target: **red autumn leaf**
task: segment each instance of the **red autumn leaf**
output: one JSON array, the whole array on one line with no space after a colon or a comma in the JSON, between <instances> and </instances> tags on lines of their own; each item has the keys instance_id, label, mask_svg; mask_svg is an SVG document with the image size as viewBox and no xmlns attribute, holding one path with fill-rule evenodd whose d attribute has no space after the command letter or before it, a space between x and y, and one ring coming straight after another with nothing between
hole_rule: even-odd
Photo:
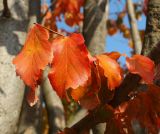
<instances>
[{"instance_id":1,"label":"red autumn leaf","mask_svg":"<svg viewBox=\"0 0 160 134\"><path fill-rule=\"evenodd\" d=\"M104 134L134 134L132 127L132 125L128 122L127 117L118 117L116 116L110 120L106 122L106 129Z\"/></svg>"},{"instance_id":2,"label":"red autumn leaf","mask_svg":"<svg viewBox=\"0 0 160 134\"><path fill-rule=\"evenodd\" d=\"M84 96L87 90L87 88L88 87L84 86L85 87L81 86L76 89L71 89L71 95L74 100L77 101Z\"/></svg>"},{"instance_id":3,"label":"red autumn leaf","mask_svg":"<svg viewBox=\"0 0 160 134\"><path fill-rule=\"evenodd\" d=\"M134 56L130 58L128 57L126 57L126 63L128 70L132 73L140 75L143 79L143 80L149 84L151 84L153 82L154 74L154 66L155 66L153 61L147 57L140 55L134 55Z\"/></svg>"},{"instance_id":4,"label":"red autumn leaf","mask_svg":"<svg viewBox=\"0 0 160 134\"><path fill-rule=\"evenodd\" d=\"M53 16L54 18L59 17L60 19L60 15L63 14L64 16L65 22L70 26L74 26L72 25L78 24L82 21L83 17L83 15L80 10L80 9L83 5L84 4L84 0L75 0L77 1L73 0L58 0L57 2L56 0L55 7L56 7L53 13Z\"/></svg>"},{"instance_id":5,"label":"red autumn leaf","mask_svg":"<svg viewBox=\"0 0 160 134\"><path fill-rule=\"evenodd\" d=\"M139 121L139 122L143 127L147 128L149 134L150 133L157 134L159 129L159 124L160 114L159 116L160 110L160 89L158 86L152 85L148 85L148 87L147 91L139 93L136 97L125 103L120 105L115 111L116 111L116 115L120 117L127 117L128 120L130 120L126 123L129 124L125 127L127 128L127 126L130 126L132 121L135 120ZM124 109L122 110L118 110L120 109ZM118 112L119 111L119 114Z\"/></svg>"},{"instance_id":6,"label":"red autumn leaf","mask_svg":"<svg viewBox=\"0 0 160 134\"><path fill-rule=\"evenodd\" d=\"M73 130L75 129L70 128L66 128L61 132L56 133L59 134L78 134Z\"/></svg>"},{"instance_id":7,"label":"red autumn leaf","mask_svg":"<svg viewBox=\"0 0 160 134\"><path fill-rule=\"evenodd\" d=\"M109 32L107 33L111 36L117 33L118 30L117 27L109 27L107 32Z\"/></svg>"},{"instance_id":8,"label":"red autumn leaf","mask_svg":"<svg viewBox=\"0 0 160 134\"><path fill-rule=\"evenodd\" d=\"M105 53L106 55L115 60L118 60L120 58L121 54L118 52L112 52L108 53Z\"/></svg>"},{"instance_id":9,"label":"red autumn leaf","mask_svg":"<svg viewBox=\"0 0 160 134\"><path fill-rule=\"evenodd\" d=\"M98 67L96 61L97 60L88 53L88 57L90 61L91 67L91 78L89 78L89 80L84 84L86 85L81 86L76 89L71 89L71 92L70 93L72 97L75 101L78 101L79 100L89 92L93 92L97 93L99 90L101 85L100 80L99 72L98 71Z\"/></svg>"},{"instance_id":10,"label":"red autumn leaf","mask_svg":"<svg viewBox=\"0 0 160 134\"><path fill-rule=\"evenodd\" d=\"M79 86L83 86L88 80L90 76L90 62L88 56L88 52L84 43L84 40L81 34L71 34L70 36L64 37L60 37L55 39L52 43L54 51L53 55L54 55L53 61L52 64L52 68L49 74L49 78L52 85L55 90L60 97L65 97L66 90L70 88L75 89L79 87Z\"/></svg>"},{"instance_id":11,"label":"red autumn leaf","mask_svg":"<svg viewBox=\"0 0 160 134\"><path fill-rule=\"evenodd\" d=\"M33 90L37 87L39 81L42 74L42 69L43 71L45 67L52 59L52 49L51 45L48 41L49 35L47 31L39 25L37 24L32 28L31 28L28 34L26 41L22 50L13 60L13 64L15 64L16 68L16 72L21 78L25 83L28 86Z\"/></svg>"},{"instance_id":12,"label":"red autumn leaf","mask_svg":"<svg viewBox=\"0 0 160 134\"><path fill-rule=\"evenodd\" d=\"M100 104L100 102L98 98L98 93L100 89L101 85L101 79L99 73L98 66L95 60L94 62L92 62L91 67L91 77L87 83L82 87L80 87L76 89L72 89L71 91L71 95L73 99L80 102L81 106L89 110L93 109L94 108L99 104ZM92 60L93 60L92 58L91 62Z\"/></svg>"},{"instance_id":13,"label":"red autumn leaf","mask_svg":"<svg viewBox=\"0 0 160 134\"><path fill-rule=\"evenodd\" d=\"M88 92L88 93L84 95L86 96L82 96L84 97L80 99L79 102L82 107L87 109L90 110L91 110L97 107L100 103L100 101L97 94L93 92Z\"/></svg>"},{"instance_id":14,"label":"red autumn leaf","mask_svg":"<svg viewBox=\"0 0 160 134\"><path fill-rule=\"evenodd\" d=\"M114 60L108 56L106 55L100 55L96 56L99 61L99 65L104 71L105 78L106 76L108 80L108 87L111 91L112 90L119 86L121 82L123 77L122 75L122 71L119 64Z\"/></svg>"}]
</instances>

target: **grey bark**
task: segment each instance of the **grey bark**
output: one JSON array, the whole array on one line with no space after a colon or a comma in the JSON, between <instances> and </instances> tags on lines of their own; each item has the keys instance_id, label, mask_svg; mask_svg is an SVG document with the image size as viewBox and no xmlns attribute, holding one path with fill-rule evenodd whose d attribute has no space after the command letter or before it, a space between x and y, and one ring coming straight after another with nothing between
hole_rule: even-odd
<instances>
[{"instance_id":1,"label":"grey bark","mask_svg":"<svg viewBox=\"0 0 160 134\"><path fill-rule=\"evenodd\" d=\"M134 53L139 54L141 53L142 48L142 44L140 36L137 25L136 17L135 16L135 12L132 0L126 0L127 7L128 13L129 21L131 28L131 32L132 38L134 45Z\"/></svg>"},{"instance_id":2,"label":"grey bark","mask_svg":"<svg viewBox=\"0 0 160 134\"><path fill-rule=\"evenodd\" d=\"M20 119L18 125L19 123L19 125L18 129L17 134L41 134L42 132L42 104L41 100L42 100L41 96L40 89L37 89L38 91L39 100L37 104L32 107L29 106L26 99L26 95L24 96L22 109ZM26 86L26 90L25 94L27 93L28 89Z\"/></svg>"},{"instance_id":3,"label":"grey bark","mask_svg":"<svg viewBox=\"0 0 160 134\"><path fill-rule=\"evenodd\" d=\"M49 134L57 134L58 131L63 130L66 126L66 124L64 114L64 110L62 102L60 98L56 93L52 87L49 81L48 76L49 68L48 66L44 72L41 87L44 99L45 105L47 111L49 127ZM51 9L54 13L54 7L56 0L51 0L51 4L48 10ZM43 18L44 16L41 17L42 25L44 24L44 20Z\"/></svg>"},{"instance_id":4,"label":"grey bark","mask_svg":"<svg viewBox=\"0 0 160 134\"><path fill-rule=\"evenodd\" d=\"M45 101L48 117L49 125L49 134L56 134L59 130L63 130L65 127L65 122L64 111L63 106L61 100L54 90L53 89L49 81L48 76L48 72L49 68L47 68L44 73L43 78L42 85L41 83L41 88L42 88Z\"/></svg>"},{"instance_id":5,"label":"grey bark","mask_svg":"<svg viewBox=\"0 0 160 134\"><path fill-rule=\"evenodd\" d=\"M67 122L67 127L69 127L69 128L74 125L82 119L88 114L88 111L85 109L81 108L75 115L71 116L69 120Z\"/></svg>"},{"instance_id":6,"label":"grey bark","mask_svg":"<svg viewBox=\"0 0 160 134\"><path fill-rule=\"evenodd\" d=\"M39 98L38 104L32 107L29 106L27 102L26 97L27 91L29 90L26 86L26 90L25 95L23 100L23 104L21 112L21 116L20 117L18 131L17 133L20 134L25 133L23 134L28 133L35 134L41 134L42 130L42 98L41 93L39 89L37 89ZM29 8L28 15L28 25L27 29L29 30L34 24L32 23L39 22L40 14L40 4L41 4L40 0L29 0L28 3Z\"/></svg>"},{"instance_id":7,"label":"grey bark","mask_svg":"<svg viewBox=\"0 0 160 134\"><path fill-rule=\"evenodd\" d=\"M157 64L160 60L160 58L156 56L160 56L156 54L158 53L154 53L150 54L151 50L152 52L156 47L157 49L157 44L159 43L160 39L160 25L159 21L160 17L160 1L158 0L150 0L148 6L147 22L146 25L145 38L144 40L142 54L145 55L149 55L150 59L151 57Z\"/></svg>"},{"instance_id":8,"label":"grey bark","mask_svg":"<svg viewBox=\"0 0 160 134\"><path fill-rule=\"evenodd\" d=\"M85 42L88 48L88 49L92 55L94 55L102 53L105 51L106 41L107 30L106 23L108 18L109 8L109 0L86 0L84 8L84 17L83 30L83 34L85 38ZM93 133L96 134L103 134L105 130L105 123L101 124L99 124L94 128L93 129Z\"/></svg>"},{"instance_id":9,"label":"grey bark","mask_svg":"<svg viewBox=\"0 0 160 134\"><path fill-rule=\"evenodd\" d=\"M15 133L17 129L17 125L21 108L23 98L24 90L24 85L20 78L16 76L15 69L15 68L12 63L13 58L21 48L25 38L27 25L27 19L28 5L27 0L8 0L8 8L9 8L12 15L11 18L8 18L0 17L0 134L11 134ZM3 10L3 2L4 1L0 0L0 13L2 16Z\"/></svg>"},{"instance_id":10,"label":"grey bark","mask_svg":"<svg viewBox=\"0 0 160 134\"><path fill-rule=\"evenodd\" d=\"M83 33L85 38L85 42L88 48L92 55L98 54L104 52L105 48L105 43L107 31L106 24L107 16L107 12L106 8L107 2L109 0L86 0L84 8L84 16Z\"/></svg>"},{"instance_id":11,"label":"grey bark","mask_svg":"<svg viewBox=\"0 0 160 134\"><path fill-rule=\"evenodd\" d=\"M160 86L160 55L160 20L160 1L158 0L150 0L148 5L147 20L145 35L143 47L142 53L143 55L147 55L154 61L156 65L155 78L155 84L159 85Z\"/></svg>"}]
</instances>

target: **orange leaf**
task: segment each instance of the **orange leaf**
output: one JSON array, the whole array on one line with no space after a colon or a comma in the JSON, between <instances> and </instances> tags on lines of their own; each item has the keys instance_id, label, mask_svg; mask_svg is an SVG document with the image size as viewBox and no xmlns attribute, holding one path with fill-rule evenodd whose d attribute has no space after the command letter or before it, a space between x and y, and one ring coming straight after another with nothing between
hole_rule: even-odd
<instances>
[{"instance_id":1,"label":"orange leaf","mask_svg":"<svg viewBox=\"0 0 160 134\"><path fill-rule=\"evenodd\" d=\"M60 97L65 97L65 90L71 88L75 89L79 87L79 86L83 86L88 79L89 79L91 71L90 68L90 62L88 56L88 52L84 43L84 40L82 35L80 34L71 34L70 36L66 37L60 37L55 39L52 43L54 50L54 57L52 65L52 69L50 73L49 74L49 78L52 85L55 90Z\"/></svg>"},{"instance_id":2,"label":"orange leaf","mask_svg":"<svg viewBox=\"0 0 160 134\"><path fill-rule=\"evenodd\" d=\"M51 45L48 41L49 35L47 31L39 25L37 24L32 28L31 28L28 34L26 41L22 50L13 60L13 64L15 64L16 68L17 76L18 74L25 83L28 86L33 90L37 87L38 83L39 80L42 74L42 69L43 71L45 67L52 59L52 49Z\"/></svg>"},{"instance_id":3,"label":"orange leaf","mask_svg":"<svg viewBox=\"0 0 160 134\"><path fill-rule=\"evenodd\" d=\"M120 58L121 54L118 52L112 52L108 53L105 53L106 55L115 60L118 60Z\"/></svg>"},{"instance_id":4,"label":"orange leaf","mask_svg":"<svg viewBox=\"0 0 160 134\"><path fill-rule=\"evenodd\" d=\"M87 87L84 86L84 87L81 86L76 89L72 89L71 91L71 95L74 100L77 101L84 96L87 90Z\"/></svg>"},{"instance_id":5,"label":"orange leaf","mask_svg":"<svg viewBox=\"0 0 160 134\"><path fill-rule=\"evenodd\" d=\"M126 57L126 64L128 68L128 70L132 73L140 75L143 79L144 81L151 84L153 82L154 74L154 66L155 66L153 61L147 57L140 55L134 55L134 56L130 58L128 57Z\"/></svg>"},{"instance_id":6,"label":"orange leaf","mask_svg":"<svg viewBox=\"0 0 160 134\"><path fill-rule=\"evenodd\" d=\"M108 34L112 36L112 35L116 34L118 30L117 27L109 27L107 33L108 31Z\"/></svg>"},{"instance_id":7,"label":"orange leaf","mask_svg":"<svg viewBox=\"0 0 160 134\"><path fill-rule=\"evenodd\" d=\"M54 11L54 17L60 17L61 14L65 15L64 16L65 21L69 26L73 26L80 23L82 21L83 17L83 15L80 10L84 3L84 0L75 0L77 1L73 0L57 0L56 4L55 2L55 7L56 7Z\"/></svg>"},{"instance_id":8,"label":"orange leaf","mask_svg":"<svg viewBox=\"0 0 160 134\"><path fill-rule=\"evenodd\" d=\"M87 93L84 97L79 100L81 101L79 101L81 106L89 110L91 110L95 108L100 104L100 99L99 101L98 95L92 92L88 92L90 93Z\"/></svg>"},{"instance_id":9,"label":"orange leaf","mask_svg":"<svg viewBox=\"0 0 160 134\"><path fill-rule=\"evenodd\" d=\"M81 86L76 89L72 89L71 91L71 95L74 100L77 101L79 100L89 92L92 92L97 93L99 90L101 85L100 78L98 70L98 65L97 67L96 59L93 57L88 53L88 57L90 61L91 65L91 76L87 82L86 81L85 85Z\"/></svg>"},{"instance_id":10,"label":"orange leaf","mask_svg":"<svg viewBox=\"0 0 160 134\"><path fill-rule=\"evenodd\" d=\"M123 32L123 37L126 38L128 38L128 40L131 36L130 31L131 30L127 29Z\"/></svg>"},{"instance_id":11,"label":"orange leaf","mask_svg":"<svg viewBox=\"0 0 160 134\"><path fill-rule=\"evenodd\" d=\"M108 87L111 91L112 90L119 86L122 80L122 71L119 64L114 60L108 56L106 55L100 55L96 56L99 61L99 65L104 71L105 78L106 76L108 80Z\"/></svg>"}]
</instances>

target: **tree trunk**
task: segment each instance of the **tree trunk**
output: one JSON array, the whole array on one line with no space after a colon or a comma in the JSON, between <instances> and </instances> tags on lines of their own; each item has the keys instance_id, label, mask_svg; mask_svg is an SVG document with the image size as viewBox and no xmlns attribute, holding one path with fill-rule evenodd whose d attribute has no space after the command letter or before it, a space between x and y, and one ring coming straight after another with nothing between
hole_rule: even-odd
<instances>
[{"instance_id":1,"label":"tree trunk","mask_svg":"<svg viewBox=\"0 0 160 134\"><path fill-rule=\"evenodd\" d=\"M159 23L160 17L160 1L158 0L150 0L148 4L148 8L147 21L145 35L143 47L142 53L143 55L147 55L155 62L156 66L155 77L155 81L154 79L155 84L160 86L160 21Z\"/></svg>"},{"instance_id":2,"label":"tree trunk","mask_svg":"<svg viewBox=\"0 0 160 134\"><path fill-rule=\"evenodd\" d=\"M108 0L86 0L84 8L84 16L83 33L85 38L85 42L88 48L92 55L99 54L103 52L104 52L105 48L106 41L106 37L107 31L106 24L108 13Z\"/></svg>"},{"instance_id":3,"label":"tree trunk","mask_svg":"<svg viewBox=\"0 0 160 134\"><path fill-rule=\"evenodd\" d=\"M8 9L10 9L11 16L12 17L4 15L6 11L4 9L3 14L3 16L11 18L8 18L0 17L0 133L3 134L12 134L16 132L17 126L18 121L22 103L24 91L24 85L20 78L16 76L15 69L12 63L13 58L21 48L25 38L27 25L28 19L27 21L28 15L28 4L27 0L26 1L18 0L8 0ZM4 1L0 0L0 9L2 12L3 8L3 2Z\"/></svg>"},{"instance_id":4,"label":"tree trunk","mask_svg":"<svg viewBox=\"0 0 160 134\"><path fill-rule=\"evenodd\" d=\"M150 0L148 6L147 22L146 27L145 36L143 46L142 54L145 55L149 55L149 57L153 59L156 63L160 63L158 62L160 61L159 54L157 56L157 54L154 50L156 47L157 49L157 44L159 43L160 39L160 25L159 21L160 17L160 1L158 0ZM151 51L153 51L155 52L150 54Z\"/></svg>"},{"instance_id":5,"label":"tree trunk","mask_svg":"<svg viewBox=\"0 0 160 134\"><path fill-rule=\"evenodd\" d=\"M48 71L49 73L48 69L50 68L47 68L44 73L42 82L41 87L43 91L43 95L45 100L45 103L47 111L48 116L49 128L49 134L57 134L57 132L64 129L65 127L65 122L64 111L63 106L61 100L54 90L53 89L49 81L48 76Z\"/></svg>"},{"instance_id":6,"label":"tree trunk","mask_svg":"<svg viewBox=\"0 0 160 134\"><path fill-rule=\"evenodd\" d=\"M128 12L129 21L131 28L131 32L132 38L134 45L134 53L139 54L141 53L142 45L141 39L140 36L137 25L136 17L135 16L135 12L132 0L126 0L127 4L127 8Z\"/></svg>"},{"instance_id":7,"label":"tree trunk","mask_svg":"<svg viewBox=\"0 0 160 134\"><path fill-rule=\"evenodd\" d=\"M92 55L103 53L105 51L106 41L107 30L106 23L108 18L109 8L109 0L86 0L84 7L84 17L83 32L85 40L86 46L87 44L88 49ZM103 124L99 124L94 128L93 129L93 133L96 134L103 134L105 130L105 123L101 123Z\"/></svg>"}]
</instances>

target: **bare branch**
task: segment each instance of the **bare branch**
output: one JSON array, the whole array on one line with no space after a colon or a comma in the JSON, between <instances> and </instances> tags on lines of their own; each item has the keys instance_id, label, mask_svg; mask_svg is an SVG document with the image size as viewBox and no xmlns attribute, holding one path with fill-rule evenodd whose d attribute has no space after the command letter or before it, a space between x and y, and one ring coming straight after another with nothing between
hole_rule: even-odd
<instances>
[{"instance_id":1,"label":"bare branch","mask_svg":"<svg viewBox=\"0 0 160 134\"><path fill-rule=\"evenodd\" d=\"M48 70L45 70L43 77L43 81L41 85L41 86L43 93L45 101L48 117L49 125L49 134L55 134L60 130L64 129L65 125L64 111L63 106L61 100L57 95L55 91L53 91L52 87L48 79Z\"/></svg>"},{"instance_id":2,"label":"bare branch","mask_svg":"<svg viewBox=\"0 0 160 134\"><path fill-rule=\"evenodd\" d=\"M10 9L9 11L8 5L8 1L7 0L3 0L3 5L4 7L2 15L3 17L10 18L11 16Z\"/></svg>"},{"instance_id":3,"label":"bare branch","mask_svg":"<svg viewBox=\"0 0 160 134\"><path fill-rule=\"evenodd\" d=\"M128 15L129 21L131 28L131 32L132 38L134 45L134 50L136 54L140 54L141 53L142 45L141 39L139 33L136 20L134 7L133 4L132 0L126 0L127 4Z\"/></svg>"}]
</instances>

